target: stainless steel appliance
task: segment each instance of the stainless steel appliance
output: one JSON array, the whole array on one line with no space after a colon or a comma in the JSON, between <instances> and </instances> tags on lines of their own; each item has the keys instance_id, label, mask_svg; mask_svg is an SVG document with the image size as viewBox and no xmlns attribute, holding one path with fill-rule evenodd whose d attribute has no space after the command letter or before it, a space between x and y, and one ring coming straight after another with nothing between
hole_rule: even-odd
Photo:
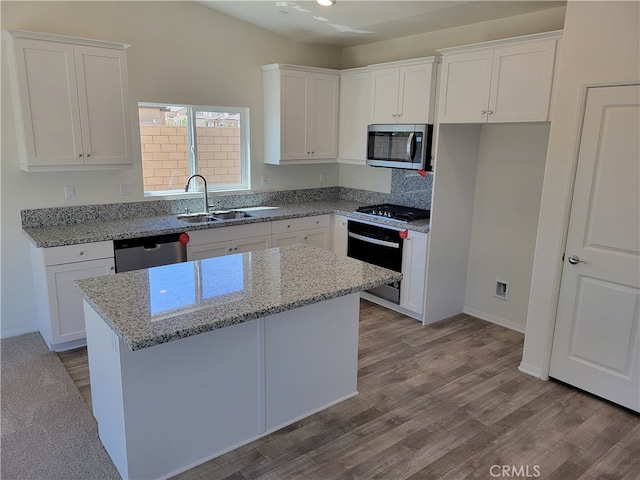
<instances>
[{"instance_id":1,"label":"stainless steel appliance","mask_svg":"<svg viewBox=\"0 0 640 480\"><path fill-rule=\"evenodd\" d=\"M347 256L369 263L400 272L402 265L403 239L400 235L400 231L379 226L348 220L348 233ZM400 282L392 284L379 286L367 292L399 305L400 297Z\"/></svg>"},{"instance_id":2,"label":"stainless steel appliance","mask_svg":"<svg viewBox=\"0 0 640 480\"><path fill-rule=\"evenodd\" d=\"M432 171L431 160L433 125L427 124L393 124L385 125L376 124L368 126L367 155L367 165L372 166Z\"/></svg>"},{"instance_id":3,"label":"stainless steel appliance","mask_svg":"<svg viewBox=\"0 0 640 480\"><path fill-rule=\"evenodd\" d=\"M116 273L165 265L187 261L186 248L189 238L186 233L176 233L170 234L136 238L124 240L114 240L115 260Z\"/></svg>"},{"instance_id":4,"label":"stainless steel appliance","mask_svg":"<svg viewBox=\"0 0 640 480\"><path fill-rule=\"evenodd\" d=\"M378 225L374 225L349 219L347 227L348 232L347 255L350 257L396 271L402 272L403 241L404 237L403 230L388 228ZM407 222L430 218L430 210L421 209L390 204L380 204L361 207L355 210L359 213L403 222ZM400 303L401 282L383 285L367 292L396 304Z\"/></svg>"},{"instance_id":5,"label":"stainless steel appliance","mask_svg":"<svg viewBox=\"0 0 640 480\"><path fill-rule=\"evenodd\" d=\"M430 210L416 208L390 204L380 204L376 205L359 207L356 212L376 216L380 216L386 218L408 222L430 218Z\"/></svg>"}]
</instances>

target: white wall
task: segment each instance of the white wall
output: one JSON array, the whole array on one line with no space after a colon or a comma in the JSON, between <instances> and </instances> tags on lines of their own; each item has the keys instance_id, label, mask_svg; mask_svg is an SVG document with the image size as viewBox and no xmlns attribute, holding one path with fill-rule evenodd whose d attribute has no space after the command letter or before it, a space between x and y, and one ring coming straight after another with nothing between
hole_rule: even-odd
<instances>
[{"instance_id":1,"label":"white wall","mask_svg":"<svg viewBox=\"0 0 640 480\"><path fill-rule=\"evenodd\" d=\"M577 156L583 104L586 97L585 86L589 84L607 84L621 82L640 81L640 3L611 1L597 2L570 1L567 8L562 57L559 69L554 118L551 126L537 236L523 357L520 370L544 378L548 376L551 348L562 265L561 259L565 243L574 173Z\"/></svg>"},{"instance_id":2,"label":"white wall","mask_svg":"<svg viewBox=\"0 0 640 480\"><path fill-rule=\"evenodd\" d=\"M478 153L471 241L467 274L467 285L465 301L465 312L523 332L525 328L538 217L549 131L549 123L535 124L502 124L484 125L481 130ZM509 296L507 301L494 297L496 278L509 283Z\"/></svg>"},{"instance_id":3,"label":"white wall","mask_svg":"<svg viewBox=\"0 0 640 480\"><path fill-rule=\"evenodd\" d=\"M427 33L409 36L393 40L373 43L344 49L342 55L342 68L348 68L364 66L369 64L435 55L437 49L481 42L562 29L564 24L565 7L555 7L546 10L473 24L459 27L442 29Z\"/></svg>"},{"instance_id":4,"label":"white wall","mask_svg":"<svg viewBox=\"0 0 640 480\"><path fill-rule=\"evenodd\" d=\"M263 141L262 128L262 86L260 65L278 62L335 68L340 67L340 49L299 44L221 14L193 2L13 2L1 1L1 28L27 30L128 43L128 65L132 98L132 110L137 112L137 102L144 101L246 106L250 108L251 130L252 183L258 185L260 175L267 173L269 190L318 187L320 172L328 174L324 186L338 185L338 165L326 165L274 167L262 164ZM1 155L2 302L1 331L3 336L37 329L27 238L21 232L19 209L143 200L141 166L139 160L132 170L80 172L26 173L19 169L14 121L8 80L6 58L2 56ZM123 197L119 193L120 182L133 182L136 195ZM67 184L75 184L77 197L74 201L65 200L63 187Z\"/></svg>"}]
</instances>

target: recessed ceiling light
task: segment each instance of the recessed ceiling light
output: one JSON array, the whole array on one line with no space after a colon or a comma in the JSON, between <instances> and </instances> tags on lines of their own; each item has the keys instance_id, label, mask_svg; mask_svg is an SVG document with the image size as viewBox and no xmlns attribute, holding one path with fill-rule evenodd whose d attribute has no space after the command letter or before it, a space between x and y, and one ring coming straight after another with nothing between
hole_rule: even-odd
<instances>
[{"instance_id":1,"label":"recessed ceiling light","mask_svg":"<svg viewBox=\"0 0 640 480\"><path fill-rule=\"evenodd\" d=\"M279 14L284 15L288 15L288 12L284 10L280 10L279 13Z\"/></svg>"},{"instance_id":2,"label":"recessed ceiling light","mask_svg":"<svg viewBox=\"0 0 640 480\"><path fill-rule=\"evenodd\" d=\"M317 3L322 6L331 6L335 4L336 2L336 0L317 0Z\"/></svg>"}]
</instances>

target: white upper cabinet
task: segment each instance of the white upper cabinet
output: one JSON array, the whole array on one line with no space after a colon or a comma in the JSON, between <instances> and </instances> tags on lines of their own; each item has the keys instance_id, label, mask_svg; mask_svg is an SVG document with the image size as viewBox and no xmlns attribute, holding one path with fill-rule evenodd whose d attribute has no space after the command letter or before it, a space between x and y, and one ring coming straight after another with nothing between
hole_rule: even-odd
<instances>
[{"instance_id":1,"label":"white upper cabinet","mask_svg":"<svg viewBox=\"0 0 640 480\"><path fill-rule=\"evenodd\" d=\"M439 97L438 119L439 123L470 123L527 122L548 121L557 46L563 32L550 32L511 39L439 50L442 55L441 82Z\"/></svg>"},{"instance_id":2,"label":"white upper cabinet","mask_svg":"<svg viewBox=\"0 0 640 480\"><path fill-rule=\"evenodd\" d=\"M371 83L371 112L370 123L374 124L405 123L433 123L435 91L438 65L436 56L411 60L373 65Z\"/></svg>"},{"instance_id":3,"label":"white upper cabinet","mask_svg":"<svg viewBox=\"0 0 640 480\"><path fill-rule=\"evenodd\" d=\"M123 168L131 167L133 163L132 136L129 99L125 45L20 31L6 31L7 49L20 151L21 169L28 171L44 171Z\"/></svg>"},{"instance_id":4,"label":"white upper cabinet","mask_svg":"<svg viewBox=\"0 0 640 480\"><path fill-rule=\"evenodd\" d=\"M340 77L340 106L339 141L339 159L341 163L366 164L367 129L370 115L371 97L371 72L369 68L357 68L341 71Z\"/></svg>"},{"instance_id":5,"label":"white upper cabinet","mask_svg":"<svg viewBox=\"0 0 640 480\"><path fill-rule=\"evenodd\" d=\"M325 163L329 160L335 160L338 155L338 119L340 75L336 70L275 64L263 66L265 163L274 164L314 163Z\"/></svg>"}]
</instances>

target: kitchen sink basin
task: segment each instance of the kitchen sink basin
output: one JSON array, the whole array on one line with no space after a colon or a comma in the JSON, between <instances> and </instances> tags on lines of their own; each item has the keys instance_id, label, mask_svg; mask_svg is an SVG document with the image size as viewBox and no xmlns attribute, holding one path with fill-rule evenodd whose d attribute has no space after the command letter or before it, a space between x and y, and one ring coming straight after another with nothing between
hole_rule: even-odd
<instances>
[{"instance_id":1,"label":"kitchen sink basin","mask_svg":"<svg viewBox=\"0 0 640 480\"><path fill-rule=\"evenodd\" d=\"M197 223L212 222L221 220L240 219L252 216L242 211L228 211L214 211L207 213L206 212L185 214L181 214L176 217L180 220L191 223Z\"/></svg>"},{"instance_id":2,"label":"kitchen sink basin","mask_svg":"<svg viewBox=\"0 0 640 480\"><path fill-rule=\"evenodd\" d=\"M217 221L218 219L214 217L211 213L201 212L203 213L183 214L177 215L177 219L187 222L192 223L200 223Z\"/></svg>"},{"instance_id":3,"label":"kitchen sink basin","mask_svg":"<svg viewBox=\"0 0 640 480\"><path fill-rule=\"evenodd\" d=\"M255 211L277 209L281 207L273 206L255 206L253 207L247 207L234 209L234 211L244 212Z\"/></svg>"},{"instance_id":4,"label":"kitchen sink basin","mask_svg":"<svg viewBox=\"0 0 640 480\"><path fill-rule=\"evenodd\" d=\"M220 220L237 219L241 219L247 217L252 216L242 211L237 211L214 211L210 214L216 219Z\"/></svg>"}]
</instances>

